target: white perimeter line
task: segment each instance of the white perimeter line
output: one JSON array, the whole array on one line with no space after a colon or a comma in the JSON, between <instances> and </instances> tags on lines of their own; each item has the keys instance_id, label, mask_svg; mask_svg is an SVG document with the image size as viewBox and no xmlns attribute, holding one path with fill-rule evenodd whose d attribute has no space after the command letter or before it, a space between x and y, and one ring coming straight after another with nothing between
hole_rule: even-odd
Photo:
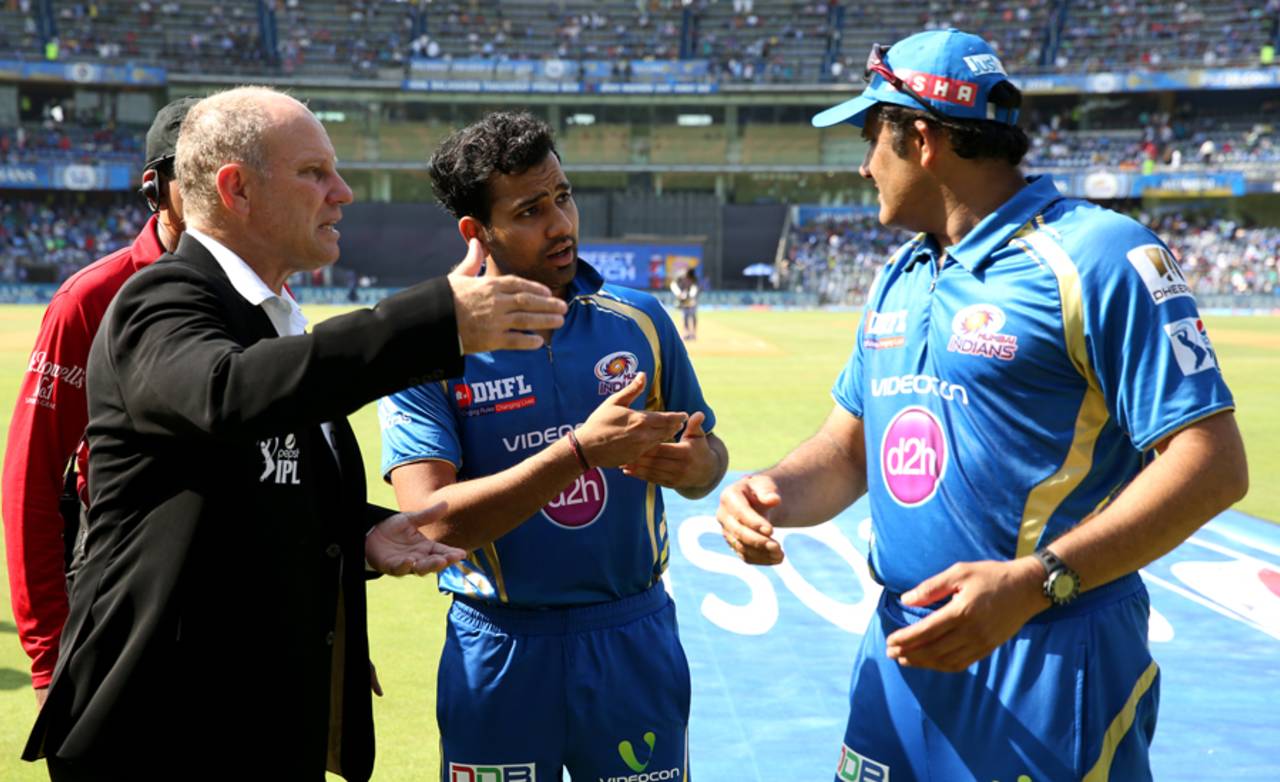
<instances>
[{"instance_id":1,"label":"white perimeter line","mask_svg":"<svg viewBox=\"0 0 1280 782\"><path fill-rule=\"evenodd\" d=\"M1258 559L1248 554L1207 540L1198 536L1192 536L1187 542L1229 557L1261 567L1275 570L1276 566L1266 561Z\"/></svg>"},{"instance_id":2,"label":"white perimeter line","mask_svg":"<svg viewBox=\"0 0 1280 782\"><path fill-rule=\"evenodd\" d=\"M1280 641L1280 633L1271 630L1233 612L1192 591L1164 579L1153 575L1146 570L1140 570L1140 574L1144 579L1161 586L1192 601L1200 604L1228 618L1242 623L1274 638Z\"/></svg>"},{"instance_id":3,"label":"white perimeter line","mask_svg":"<svg viewBox=\"0 0 1280 782\"><path fill-rule=\"evenodd\" d=\"M1254 537L1245 535L1223 527L1215 526L1211 524L1202 529L1222 536L1246 546L1265 552L1280 559L1280 549Z\"/></svg>"}]
</instances>

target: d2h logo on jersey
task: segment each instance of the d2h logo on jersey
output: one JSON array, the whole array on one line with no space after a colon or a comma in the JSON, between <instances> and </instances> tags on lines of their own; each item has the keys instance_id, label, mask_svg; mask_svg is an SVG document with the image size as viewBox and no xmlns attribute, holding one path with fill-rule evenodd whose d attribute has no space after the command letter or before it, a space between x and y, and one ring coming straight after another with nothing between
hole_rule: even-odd
<instances>
[{"instance_id":1,"label":"d2h logo on jersey","mask_svg":"<svg viewBox=\"0 0 1280 782\"><path fill-rule=\"evenodd\" d=\"M923 504L934 496L947 468L948 458L946 439L941 423L931 411L919 406L911 406L900 411L891 421L885 431L881 445L880 464L884 483L893 499L902 506L911 507Z\"/></svg>"},{"instance_id":2,"label":"d2h logo on jersey","mask_svg":"<svg viewBox=\"0 0 1280 782\"><path fill-rule=\"evenodd\" d=\"M599 468L593 468L580 476L568 487L542 509L542 513L555 525L565 529L575 530L587 527L600 517L607 503L608 495L607 483L603 471Z\"/></svg>"}]
</instances>

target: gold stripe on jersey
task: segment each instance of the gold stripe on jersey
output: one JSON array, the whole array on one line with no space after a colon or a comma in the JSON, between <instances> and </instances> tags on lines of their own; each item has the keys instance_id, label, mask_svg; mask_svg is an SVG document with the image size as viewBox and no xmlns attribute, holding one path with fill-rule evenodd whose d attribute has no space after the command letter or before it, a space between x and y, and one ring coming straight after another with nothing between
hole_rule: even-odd
<instances>
[{"instance_id":1,"label":"gold stripe on jersey","mask_svg":"<svg viewBox=\"0 0 1280 782\"><path fill-rule=\"evenodd\" d=\"M1092 767L1083 778L1082 782L1108 782L1112 764L1118 746L1131 728L1136 716L1137 704L1150 688L1158 672L1158 665L1153 660L1140 676L1122 709L1113 719L1106 731L1098 758Z\"/></svg>"},{"instance_id":2,"label":"gold stripe on jersey","mask_svg":"<svg viewBox=\"0 0 1280 782\"><path fill-rule=\"evenodd\" d=\"M665 410L661 394L662 364L662 356L657 329L649 315L641 309L598 293L579 297L580 301L594 305L600 309L622 316L634 322L644 335L650 347L654 362L653 376L647 379L646 398L646 410Z\"/></svg>"},{"instance_id":3,"label":"gold stripe on jersey","mask_svg":"<svg viewBox=\"0 0 1280 782\"><path fill-rule=\"evenodd\" d=\"M1084 330L1084 307L1079 273L1075 264L1045 227L1043 214L1034 219L1038 230L1021 231L1013 243L1029 255L1049 268L1057 279L1062 314L1064 343L1071 361L1087 384L1076 419L1072 441L1064 460L1057 470L1031 489L1027 497L1018 533L1015 557L1033 553L1038 547L1048 520L1066 499L1083 481L1092 467L1094 448L1109 417L1099 383L1088 356Z\"/></svg>"},{"instance_id":4,"label":"gold stripe on jersey","mask_svg":"<svg viewBox=\"0 0 1280 782\"><path fill-rule=\"evenodd\" d=\"M492 567L493 576L496 589L500 602L505 603L509 602L501 565L495 544L490 542L484 546L483 550Z\"/></svg>"}]
</instances>

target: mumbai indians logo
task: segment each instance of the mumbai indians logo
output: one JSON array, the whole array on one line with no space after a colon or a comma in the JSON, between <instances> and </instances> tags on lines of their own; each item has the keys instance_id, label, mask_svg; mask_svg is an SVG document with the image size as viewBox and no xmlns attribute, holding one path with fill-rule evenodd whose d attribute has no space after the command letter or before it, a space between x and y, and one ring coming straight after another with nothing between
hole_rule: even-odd
<instances>
[{"instance_id":1,"label":"mumbai indians logo","mask_svg":"<svg viewBox=\"0 0 1280 782\"><path fill-rule=\"evenodd\" d=\"M1006 316L1000 308L990 304L975 304L963 308L955 314L952 324L953 334L948 343L948 351L1009 361L1013 359L1017 349L1017 336L1000 333L1006 322Z\"/></svg>"},{"instance_id":2,"label":"mumbai indians logo","mask_svg":"<svg viewBox=\"0 0 1280 782\"><path fill-rule=\"evenodd\" d=\"M597 362L594 369L595 375L599 381L599 395L605 396L618 392L627 386L635 377L639 368L639 361L635 354L625 351L620 351L606 355Z\"/></svg>"},{"instance_id":3,"label":"mumbai indians logo","mask_svg":"<svg viewBox=\"0 0 1280 782\"><path fill-rule=\"evenodd\" d=\"M536 782L536 763L495 765L489 764L468 764L449 762L449 782Z\"/></svg>"}]
</instances>

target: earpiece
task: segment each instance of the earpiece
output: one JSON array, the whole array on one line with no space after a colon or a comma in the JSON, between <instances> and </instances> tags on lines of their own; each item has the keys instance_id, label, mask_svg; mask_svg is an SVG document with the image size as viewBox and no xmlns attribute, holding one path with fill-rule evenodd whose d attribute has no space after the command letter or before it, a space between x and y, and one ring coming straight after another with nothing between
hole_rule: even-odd
<instances>
[{"instance_id":1,"label":"earpiece","mask_svg":"<svg viewBox=\"0 0 1280 782\"><path fill-rule=\"evenodd\" d=\"M145 200L149 209L153 213L158 212L161 206L160 177L159 173L153 169L149 169L143 173L143 180L139 192Z\"/></svg>"}]
</instances>

